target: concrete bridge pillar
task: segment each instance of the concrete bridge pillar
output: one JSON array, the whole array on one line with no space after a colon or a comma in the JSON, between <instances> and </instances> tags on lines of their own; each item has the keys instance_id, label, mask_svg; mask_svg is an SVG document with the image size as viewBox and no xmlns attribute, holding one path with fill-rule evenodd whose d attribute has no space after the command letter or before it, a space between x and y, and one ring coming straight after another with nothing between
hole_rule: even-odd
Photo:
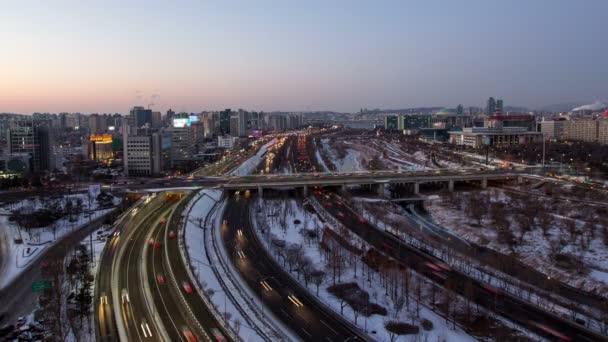
<instances>
[{"instance_id":1,"label":"concrete bridge pillar","mask_svg":"<svg viewBox=\"0 0 608 342\"><path fill-rule=\"evenodd\" d=\"M486 189L487 187L487 178L485 177L483 177L481 181L481 185L482 189Z\"/></svg>"},{"instance_id":2,"label":"concrete bridge pillar","mask_svg":"<svg viewBox=\"0 0 608 342\"><path fill-rule=\"evenodd\" d=\"M341 186L341 190L344 192L348 191L347 190L346 184L342 184Z\"/></svg>"},{"instance_id":3,"label":"concrete bridge pillar","mask_svg":"<svg viewBox=\"0 0 608 342\"><path fill-rule=\"evenodd\" d=\"M257 188L259 197L263 197L263 189L261 185L257 185L259 186Z\"/></svg>"},{"instance_id":4,"label":"concrete bridge pillar","mask_svg":"<svg viewBox=\"0 0 608 342\"><path fill-rule=\"evenodd\" d=\"M419 194L419 187L420 183L419 182L415 182L414 185L414 194L417 195Z\"/></svg>"},{"instance_id":5,"label":"concrete bridge pillar","mask_svg":"<svg viewBox=\"0 0 608 342\"><path fill-rule=\"evenodd\" d=\"M454 180L449 180L448 184L448 188L449 192L453 192L454 190Z\"/></svg>"},{"instance_id":6,"label":"concrete bridge pillar","mask_svg":"<svg viewBox=\"0 0 608 342\"><path fill-rule=\"evenodd\" d=\"M377 187L378 196L385 198L387 198L387 196L388 184L378 184Z\"/></svg>"},{"instance_id":7,"label":"concrete bridge pillar","mask_svg":"<svg viewBox=\"0 0 608 342\"><path fill-rule=\"evenodd\" d=\"M517 177L517 183L519 184L523 184L523 177L519 175Z\"/></svg>"},{"instance_id":8,"label":"concrete bridge pillar","mask_svg":"<svg viewBox=\"0 0 608 342\"><path fill-rule=\"evenodd\" d=\"M303 195L304 197L308 197L308 185L304 185L303 188Z\"/></svg>"}]
</instances>

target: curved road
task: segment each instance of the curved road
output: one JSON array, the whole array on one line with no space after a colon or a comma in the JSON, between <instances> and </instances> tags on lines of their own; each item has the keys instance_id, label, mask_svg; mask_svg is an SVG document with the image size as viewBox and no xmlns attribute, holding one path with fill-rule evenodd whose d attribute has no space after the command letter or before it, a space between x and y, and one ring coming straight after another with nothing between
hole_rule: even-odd
<instances>
[{"instance_id":1,"label":"curved road","mask_svg":"<svg viewBox=\"0 0 608 342\"><path fill-rule=\"evenodd\" d=\"M316 299L281 267L268 253L257 239L250 222L249 207L249 199L241 198L236 200L229 199L224 215L227 224L222 228L221 236L232 263L249 286L275 315L280 319L305 341L325 341L368 340L367 336L345 321L337 314L317 303ZM301 302L301 306L295 304L287 296L292 296ZM269 285L270 289L265 288L262 281Z\"/></svg>"}]
</instances>

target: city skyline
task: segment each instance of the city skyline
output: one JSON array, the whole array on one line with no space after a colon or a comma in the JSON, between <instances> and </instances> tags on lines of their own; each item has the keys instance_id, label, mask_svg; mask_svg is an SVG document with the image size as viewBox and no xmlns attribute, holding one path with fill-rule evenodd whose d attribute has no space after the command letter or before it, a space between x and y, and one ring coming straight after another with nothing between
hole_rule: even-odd
<instances>
[{"instance_id":1,"label":"city skyline","mask_svg":"<svg viewBox=\"0 0 608 342\"><path fill-rule=\"evenodd\" d=\"M279 2L204 4L186 1L171 3L135 1L126 6L115 1L95 2L58 1L50 5L6 4L0 17L4 82L0 86L0 112L32 113L39 112L126 113L131 106L154 104L153 109L164 112L169 109L192 112L240 107L255 110L311 111L322 110L352 112L362 108L401 108L427 106L483 105L488 96L499 95L509 105L535 107L566 102L592 103L608 97L604 81L608 75L607 48L598 41L603 32L603 14L608 10L608 2L588 1L583 6L565 1L510 2L502 3L470 0L464 3L356 2L289 4Z\"/></svg>"}]
</instances>

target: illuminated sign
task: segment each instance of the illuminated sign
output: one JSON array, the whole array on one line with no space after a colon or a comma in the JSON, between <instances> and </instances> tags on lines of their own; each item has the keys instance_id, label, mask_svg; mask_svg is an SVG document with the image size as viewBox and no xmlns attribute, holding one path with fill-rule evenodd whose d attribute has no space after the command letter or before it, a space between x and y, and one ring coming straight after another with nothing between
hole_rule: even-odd
<instances>
[{"instance_id":1,"label":"illuminated sign","mask_svg":"<svg viewBox=\"0 0 608 342\"><path fill-rule=\"evenodd\" d=\"M199 122L200 120L198 116L194 115L190 115L189 118L189 122L190 124L195 122Z\"/></svg>"},{"instance_id":2,"label":"illuminated sign","mask_svg":"<svg viewBox=\"0 0 608 342\"><path fill-rule=\"evenodd\" d=\"M174 118L173 121L173 127L176 128L185 128L189 126L189 119L187 118Z\"/></svg>"},{"instance_id":3,"label":"illuminated sign","mask_svg":"<svg viewBox=\"0 0 608 342\"><path fill-rule=\"evenodd\" d=\"M114 131L115 130L115 126L108 126L108 130L110 131Z\"/></svg>"},{"instance_id":4,"label":"illuminated sign","mask_svg":"<svg viewBox=\"0 0 608 342\"><path fill-rule=\"evenodd\" d=\"M106 134L102 134L104 135L91 135L90 137L90 141L95 142L112 142L112 135Z\"/></svg>"}]
</instances>

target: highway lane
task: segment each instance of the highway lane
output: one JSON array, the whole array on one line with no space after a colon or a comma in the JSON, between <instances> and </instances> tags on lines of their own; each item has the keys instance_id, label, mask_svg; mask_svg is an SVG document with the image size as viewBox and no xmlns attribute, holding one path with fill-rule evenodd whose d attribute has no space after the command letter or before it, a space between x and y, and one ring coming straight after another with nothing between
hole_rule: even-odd
<instances>
[{"instance_id":1,"label":"highway lane","mask_svg":"<svg viewBox=\"0 0 608 342\"><path fill-rule=\"evenodd\" d=\"M469 243L464 239L458 236L454 236L449 230L440 227L433 223L431 218L424 214L419 212L415 205L411 204L403 207L409 213L404 216L412 222L413 226L421 226L431 229L434 233L443 238L443 243L449 245L456 250L463 254L474 258L491 267L496 268L502 272L527 283L551 293L555 293L574 302L583 304L601 311L605 308L604 299L600 296L588 292L582 291L556 279L548 283L546 275L518 260L512 259L507 262L498 263L495 261L504 259L504 255L492 249L479 245Z\"/></svg>"},{"instance_id":2,"label":"highway lane","mask_svg":"<svg viewBox=\"0 0 608 342\"><path fill-rule=\"evenodd\" d=\"M97 322L96 329L96 341L118 341L118 336L116 332L116 322L113 314L112 305L111 276L111 265L117 251L117 246L120 239L120 235L125 225L133 219L133 216L127 213L119 222L116 226L111 237L107 242L100 260L99 268L96 277L94 295L94 321Z\"/></svg>"},{"instance_id":3,"label":"highway lane","mask_svg":"<svg viewBox=\"0 0 608 342\"><path fill-rule=\"evenodd\" d=\"M146 266L148 270L148 282L157 311L171 341L186 341L183 334L184 330L190 330L196 336L198 340L202 340L201 336L193 331L190 327L186 317L185 309L180 305L181 301L175 291L180 291L180 289L174 287L170 279L170 271L166 269L163 261L164 255L163 249L166 248L165 233L165 224L158 222L149 236L155 243L160 243L160 248L155 248L153 244L148 246L146 258ZM162 276L161 281L157 278Z\"/></svg>"},{"instance_id":4,"label":"highway lane","mask_svg":"<svg viewBox=\"0 0 608 342\"><path fill-rule=\"evenodd\" d=\"M163 196L157 196L156 200L141 208L137 214L144 218L140 225L131 224L127 229L130 233L124 245L125 250L121 257L114 259L118 269L118 289L120 297L121 313L129 341L151 341L160 339L159 332L146 304L146 295L143 289L141 273L144 248L148 242L147 237L149 231L160 218L173 205L173 201L165 201ZM150 204L161 201L161 205L156 208Z\"/></svg>"},{"instance_id":5,"label":"highway lane","mask_svg":"<svg viewBox=\"0 0 608 342\"><path fill-rule=\"evenodd\" d=\"M348 339L367 340L367 337L336 314L323 307L319 306L310 293L284 271L280 265L271 257L255 236L249 218L249 200L242 198L238 200L229 199L224 216L226 223L221 230L221 234L224 245L228 252L232 263L249 286L275 315L280 319L305 341L344 341Z\"/></svg>"},{"instance_id":6,"label":"highway lane","mask_svg":"<svg viewBox=\"0 0 608 342\"><path fill-rule=\"evenodd\" d=\"M465 294L465 283L473 284L473 300L481 305L550 339L559 340L556 336L541 328L538 324L548 327L554 331L563 333L573 341L607 341L608 337L599 335L576 324L544 311L535 306L492 288L455 270L446 270L436 271L425 263L442 264L436 258L422 251L415 249L389 233L377 229L366 222L361 222L358 215L345 206L338 204L339 200L334 195L330 195L332 205L325 207L328 212L348 228L379 250L423 274L437 283L444 285L448 282L457 293ZM323 194L315 194L320 201L328 201Z\"/></svg>"},{"instance_id":7,"label":"highway lane","mask_svg":"<svg viewBox=\"0 0 608 342\"><path fill-rule=\"evenodd\" d=\"M112 273L114 262L118 252L128 241L131 231L127 229L132 225L140 224L143 219L142 215L133 215L133 210L139 210L142 206L141 202L124 213L122 217L116 222L113 235L104 248L101 258L98 272L96 277L94 295L94 319L96 323L96 341L119 341L113 307L112 283ZM157 207L156 202L149 205Z\"/></svg>"},{"instance_id":8,"label":"highway lane","mask_svg":"<svg viewBox=\"0 0 608 342\"><path fill-rule=\"evenodd\" d=\"M179 218L183 209L182 202L175 210L175 212L170 222L163 226L162 231L166 253L167 261L170 266L178 285L177 291L184 291L182 284L184 282L190 283L187 267L181 258L179 248L179 242L182 237L181 232ZM197 335L206 335L205 339L217 332L223 331L222 325L217 322L216 318L207 306L199 294L195 291L189 294L182 292L184 298L187 303L189 313L196 318L196 322L191 322L191 331ZM169 282L168 275L169 271L165 270L165 281ZM176 236L173 238L169 237L171 232ZM194 288L193 284L189 284Z\"/></svg>"}]
</instances>

